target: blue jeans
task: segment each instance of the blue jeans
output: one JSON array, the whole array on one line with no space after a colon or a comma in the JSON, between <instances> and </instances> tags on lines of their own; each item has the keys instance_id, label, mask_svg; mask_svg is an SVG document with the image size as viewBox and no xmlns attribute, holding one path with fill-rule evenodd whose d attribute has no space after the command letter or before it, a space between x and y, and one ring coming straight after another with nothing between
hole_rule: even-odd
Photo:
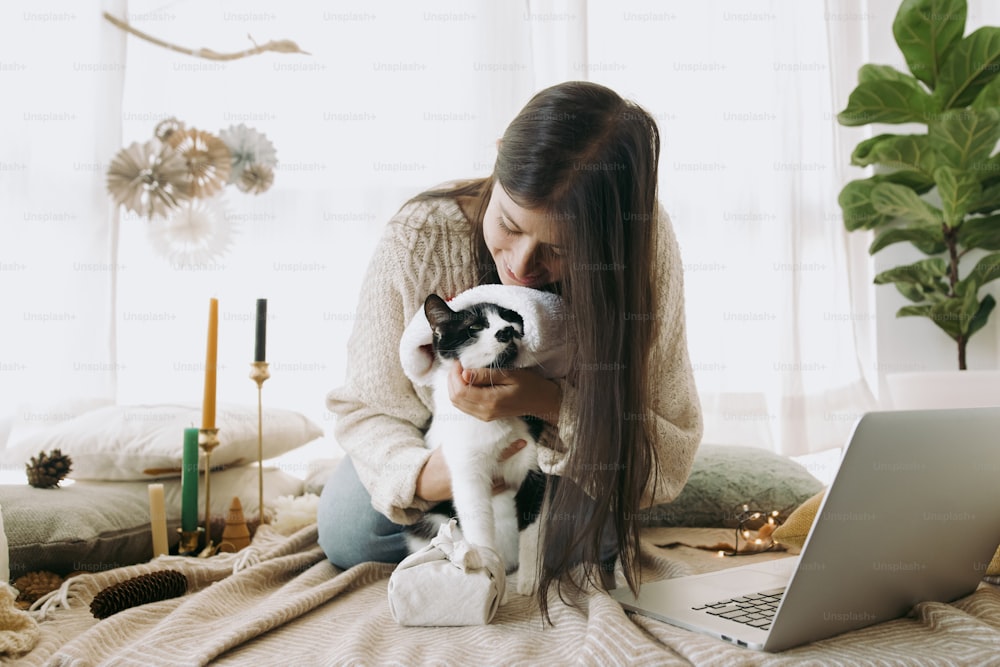
<instances>
[{"instance_id":1,"label":"blue jeans","mask_svg":"<svg viewBox=\"0 0 1000 667\"><path fill-rule=\"evenodd\" d=\"M370 495L360 481L355 468L349 456L345 456L324 485L318 508L318 542L329 560L338 568L347 569L363 562L372 561L391 563L398 563L409 554L402 526L393 522L372 507ZM609 518L602 543L601 560L613 560L617 552L617 543L614 536L613 524Z\"/></svg>"},{"instance_id":2,"label":"blue jeans","mask_svg":"<svg viewBox=\"0 0 1000 667\"><path fill-rule=\"evenodd\" d=\"M363 562L372 561L398 563L407 555L407 547L401 526L391 521L372 507L370 495L360 481L350 457L345 456L324 485L318 507L318 541L330 561L339 568L346 569Z\"/></svg>"}]
</instances>

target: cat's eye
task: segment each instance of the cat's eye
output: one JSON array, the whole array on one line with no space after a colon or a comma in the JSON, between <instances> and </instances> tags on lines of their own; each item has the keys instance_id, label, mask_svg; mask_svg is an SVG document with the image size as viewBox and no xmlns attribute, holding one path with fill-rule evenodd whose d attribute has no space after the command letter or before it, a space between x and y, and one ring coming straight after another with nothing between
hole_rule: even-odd
<instances>
[{"instance_id":1,"label":"cat's eye","mask_svg":"<svg viewBox=\"0 0 1000 667\"><path fill-rule=\"evenodd\" d=\"M470 331L472 331L476 332L484 330L485 326L477 324L473 324L468 327Z\"/></svg>"}]
</instances>

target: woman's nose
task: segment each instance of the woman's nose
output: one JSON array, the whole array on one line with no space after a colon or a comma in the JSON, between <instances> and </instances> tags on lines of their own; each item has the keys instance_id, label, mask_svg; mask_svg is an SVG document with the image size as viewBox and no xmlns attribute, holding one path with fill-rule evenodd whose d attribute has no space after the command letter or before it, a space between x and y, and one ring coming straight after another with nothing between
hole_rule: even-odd
<instances>
[{"instance_id":1,"label":"woman's nose","mask_svg":"<svg viewBox=\"0 0 1000 667\"><path fill-rule=\"evenodd\" d=\"M544 272L544 266L539 262L534 248L524 248L514 256L510 265L510 269L518 280L524 281L528 281L533 277L540 275Z\"/></svg>"}]
</instances>

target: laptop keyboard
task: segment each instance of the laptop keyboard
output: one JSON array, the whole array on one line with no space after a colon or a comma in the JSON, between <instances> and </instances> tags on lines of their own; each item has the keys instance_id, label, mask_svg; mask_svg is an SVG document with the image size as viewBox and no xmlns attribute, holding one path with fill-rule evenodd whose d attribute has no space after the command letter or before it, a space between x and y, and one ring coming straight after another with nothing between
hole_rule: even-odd
<instances>
[{"instance_id":1,"label":"laptop keyboard","mask_svg":"<svg viewBox=\"0 0 1000 667\"><path fill-rule=\"evenodd\" d=\"M770 629L771 622L785 589L780 588L757 593L726 599L713 603L692 607L693 610L699 611L764 630Z\"/></svg>"}]
</instances>

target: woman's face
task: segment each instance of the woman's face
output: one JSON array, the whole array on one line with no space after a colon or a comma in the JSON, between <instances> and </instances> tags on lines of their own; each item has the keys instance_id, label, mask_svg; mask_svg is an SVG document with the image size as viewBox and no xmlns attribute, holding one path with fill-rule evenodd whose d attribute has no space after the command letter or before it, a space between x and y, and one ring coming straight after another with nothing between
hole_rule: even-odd
<instances>
[{"instance_id":1,"label":"woman's face","mask_svg":"<svg viewBox=\"0 0 1000 667\"><path fill-rule=\"evenodd\" d=\"M501 282L507 285L517 285L537 288L560 280L562 273L562 252L556 237L557 228L545 211L522 208L513 201L500 184L496 182L484 217L483 230L485 243L495 263Z\"/></svg>"}]
</instances>

